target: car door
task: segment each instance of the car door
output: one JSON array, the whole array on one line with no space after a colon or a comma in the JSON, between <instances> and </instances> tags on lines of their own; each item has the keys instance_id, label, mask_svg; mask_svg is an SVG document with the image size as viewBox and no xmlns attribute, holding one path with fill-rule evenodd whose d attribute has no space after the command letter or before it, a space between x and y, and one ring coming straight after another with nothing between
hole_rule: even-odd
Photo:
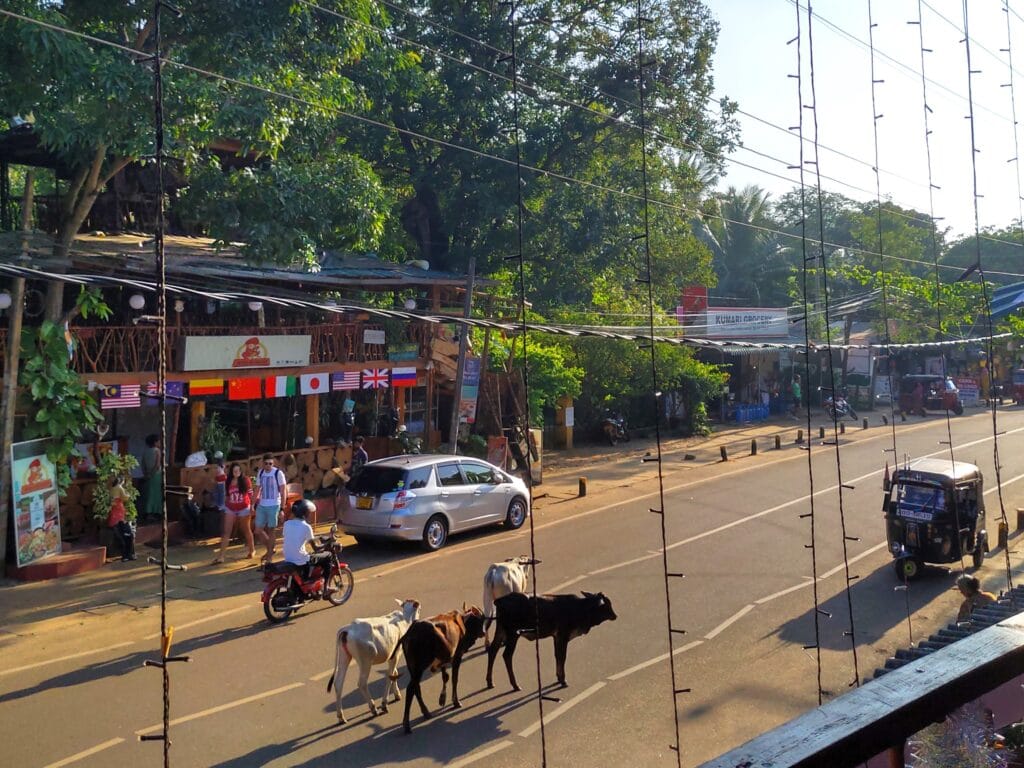
<instances>
[{"instance_id":1,"label":"car door","mask_svg":"<svg viewBox=\"0 0 1024 768\"><path fill-rule=\"evenodd\" d=\"M492 467L480 461L461 460L462 469L471 497L467 520L468 525L481 525L502 520L506 513L508 488L500 484Z\"/></svg>"},{"instance_id":2,"label":"car door","mask_svg":"<svg viewBox=\"0 0 1024 768\"><path fill-rule=\"evenodd\" d=\"M451 530L457 530L465 528L466 508L470 506L470 500L474 498L465 482L458 461L454 461L439 463L435 468L435 474L438 487L438 505L451 521Z\"/></svg>"}]
</instances>

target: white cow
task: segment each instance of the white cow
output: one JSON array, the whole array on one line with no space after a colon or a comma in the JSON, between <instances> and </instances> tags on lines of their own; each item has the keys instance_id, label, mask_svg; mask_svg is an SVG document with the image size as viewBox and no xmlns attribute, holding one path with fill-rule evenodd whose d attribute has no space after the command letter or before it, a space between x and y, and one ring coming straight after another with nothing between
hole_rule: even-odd
<instances>
[{"instance_id":1,"label":"white cow","mask_svg":"<svg viewBox=\"0 0 1024 768\"><path fill-rule=\"evenodd\" d=\"M494 601L498 598L513 592L525 592L528 584L529 574L529 566L538 564L542 561L532 559L527 556L518 556L499 563L494 563L489 566L484 577L483 602L483 612L485 617L484 638L485 647L489 647L490 640L489 633L490 624L495 619Z\"/></svg>"},{"instance_id":2,"label":"white cow","mask_svg":"<svg viewBox=\"0 0 1024 768\"><path fill-rule=\"evenodd\" d=\"M419 601L407 599L403 601L396 600L400 608L385 616L357 619L340 629L337 634L336 666L327 684L328 693L334 683L338 719L342 723L346 723L342 703L342 688L349 666L354 658L359 666L358 688L363 694L372 715L376 716L379 712L369 693L367 682L372 665L388 664L387 682L379 709L382 713L387 711L389 694L393 688L396 702L401 699L396 672L401 656L400 641L414 621L419 618Z\"/></svg>"}]
</instances>

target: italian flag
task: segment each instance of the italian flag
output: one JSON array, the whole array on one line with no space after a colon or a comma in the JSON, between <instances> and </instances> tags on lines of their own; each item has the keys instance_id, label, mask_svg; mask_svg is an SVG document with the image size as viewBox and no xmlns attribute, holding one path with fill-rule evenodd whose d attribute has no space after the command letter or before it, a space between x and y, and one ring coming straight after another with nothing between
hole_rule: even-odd
<instances>
[{"instance_id":1,"label":"italian flag","mask_svg":"<svg viewBox=\"0 0 1024 768\"><path fill-rule=\"evenodd\" d=\"M276 377L268 377L265 381L265 397L270 398L292 396L296 394L296 377L292 376L278 376Z\"/></svg>"}]
</instances>

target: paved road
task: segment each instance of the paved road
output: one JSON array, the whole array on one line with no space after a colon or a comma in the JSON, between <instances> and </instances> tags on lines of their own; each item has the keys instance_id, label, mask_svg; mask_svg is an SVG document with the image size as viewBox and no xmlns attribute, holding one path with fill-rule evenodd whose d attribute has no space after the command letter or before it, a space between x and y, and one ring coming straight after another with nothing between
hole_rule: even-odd
<instances>
[{"instance_id":1,"label":"paved road","mask_svg":"<svg viewBox=\"0 0 1024 768\"><path fill-rule=\"evenodd\" d=\"M490 531L461 540L430 557L402 549L350 554L358 572L355 596L344 608L311 610L282 626L267 627L255 595L256 579L203 605L204 596L178 601L176 652L191 654L193 662L173 668L173 764L203 766L303 765L515 766L540 764L542 742L537 697L510 692L504 669L495 669L495 690L483 690L484 661L478 649L463 667L462 711L446 710L407 737L400 734L401 704L382 717L370 718L350 676L344 691L350 725L338 727L326 689L336 628L352 617L384 613L395 598L415 596L429 614L480 600L480 580L487 563L528 550L528 532ZM676 642L678 684L693 691L678 698L683 764L695 765L818 703L815 641L808 511L810 507L807 452L792 449L700 469L675 460L666 478L670 569L687 575L671 583L673 625L687 630ZM571 643L567 665L569 689L551 692L560 702L545 702L543 738L549 766L673 765L674 719L668 675L665 599L658 518L647 510L657 503L649 465L637 464L638 481L582 500L548 505L536 517L541 591L602 590L611 598L620 618ZM136 741L160 723L159 676L140 664L153 651L154 615L150 610L46 637L47 647L26 663L0 658L0 736L9 765L118 765L158 760L159 746ZM856 669L850 641L835 450L815 440L812 457L819 602L824 613L820 621L821 677L826 696L842 693L858 676L863 681L897 648L945 623L957 606L950 574L937 570L905 592L895 591L880 515L880 480L892 434L877 429L844 437L840 449L848 555L852 575ZM1010 513L1024 494L1024 453L1016 449L1024 432L1024 411L1000 413L1003 493ZM991 419L977 414L952 421L958 458L979 463L993 491ZM944 419L899 425L897 435L899 455L948 454ZM516 658L517 675L524 686L536 686L533 644L523 642ZM989 586L1005 584L1003 553L995 551L982 571ZM541 681L554 682L551 644L540 645ZM435 703L439 680L425 681L427 703ZM379 697L383 674L374 672L370 689ZM990 521L998 511L995 493L988 493Z\"/></svg>"}]
</instances>

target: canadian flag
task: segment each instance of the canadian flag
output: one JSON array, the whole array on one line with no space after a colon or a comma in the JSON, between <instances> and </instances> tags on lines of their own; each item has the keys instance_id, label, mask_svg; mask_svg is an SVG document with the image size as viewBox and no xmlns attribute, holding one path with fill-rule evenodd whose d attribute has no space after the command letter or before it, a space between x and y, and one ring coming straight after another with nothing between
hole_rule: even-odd
<instances>
[{"instance_id":1,"label":"canadian flag","mask_svg":"<svg viewBox=\"0 0 1024 768\"><path fill-rule=\"evenodd\" d=\"M300 377L300 395L306 395L328 393L330 389L329 373L306 374Z\"/></svg>"}]
</instances>

